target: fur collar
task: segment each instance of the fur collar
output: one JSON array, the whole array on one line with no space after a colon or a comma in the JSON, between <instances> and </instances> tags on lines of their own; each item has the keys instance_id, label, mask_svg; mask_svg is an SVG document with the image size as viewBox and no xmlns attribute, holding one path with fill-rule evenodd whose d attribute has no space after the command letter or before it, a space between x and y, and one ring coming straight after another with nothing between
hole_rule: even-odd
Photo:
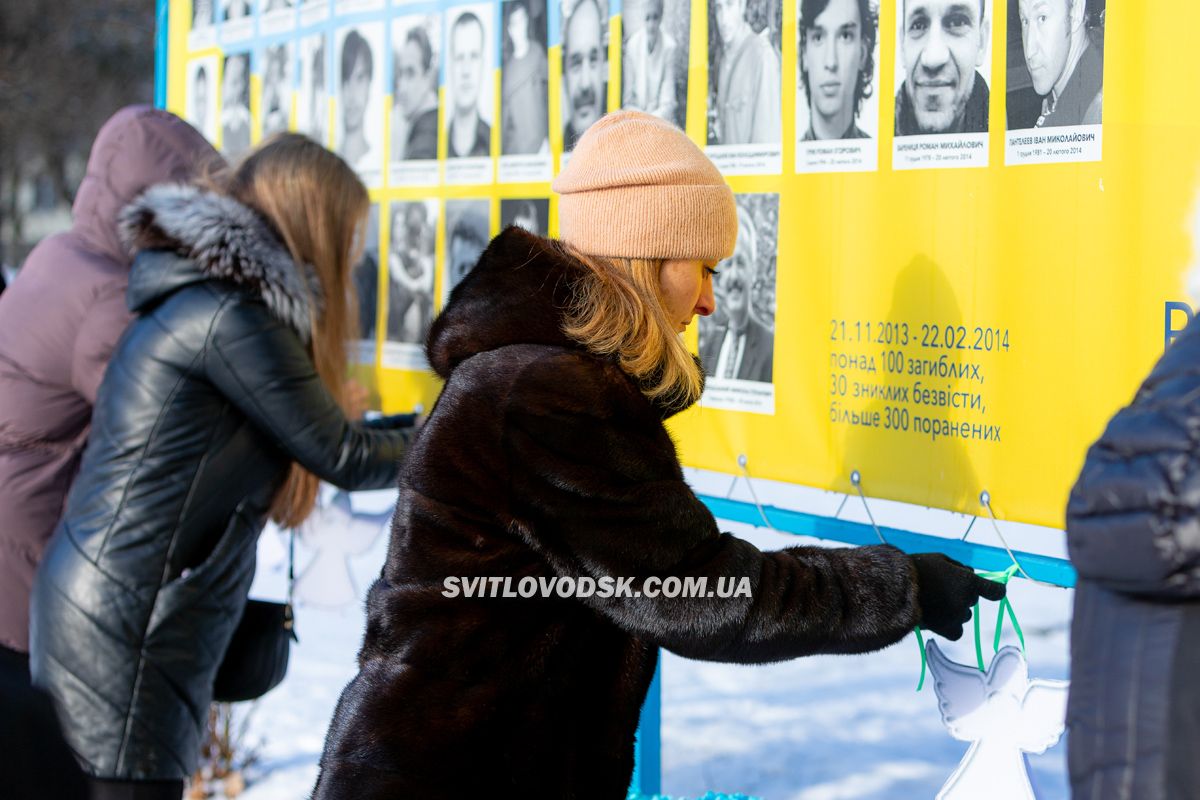
<instances>
[{"instance_id":1,"label":"fur collar","mask_svg":"<svg viewBox=\"0 0 1200 800\"><path fill-rule=\"evenodd\" d=\"M453 291L445 309L434 322L426 343L428 363L446 381L459 363L476 354L515 344L541 344L583 350L582 345L566 336L562 329L565 310L569 306L576 282L586 274L586 268L562 250L556 242L511 226L491 241L476 265ZM686 404L651 401L663 419L686 409ZM704 375L697 358L697 369Z\"/></svg>"},{"instance_id":2,"label":"fur collar","mask_svg":"<svg viewBox=\"0 0 1200 800\"><path fill-rule=\"evenodd\" d=\"M307 265L297 265L273 228L263 216L233 199L191 186L179 184L162 184L148 189L120 213L119 226L122 241L132 250L168 250L184 258L199 271L203 279L228 281L258 296L274 317L294 330L306 343L310 340L313 312L319 312L321 294L315 271Z\"/></svg>"}]
</instances>

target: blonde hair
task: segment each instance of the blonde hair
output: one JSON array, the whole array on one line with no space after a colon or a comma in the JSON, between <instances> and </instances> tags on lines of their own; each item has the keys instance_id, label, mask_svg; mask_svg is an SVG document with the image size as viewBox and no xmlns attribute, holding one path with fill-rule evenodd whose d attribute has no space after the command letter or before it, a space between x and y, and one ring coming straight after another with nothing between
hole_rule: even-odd
<instances>
[{"instance_id":1,"label":"blonde hair","mask_svg":"<svg viewBox=\"0 0 1200 800\"><path fill-rule=\"evenodd\" d=\"M214 188L262 214L279 235L297 265L310 265L317 279L322 297L311 297L312 320L310 353L322 383L337 402L343 405L349 341L357 330L357 300L351 273L358 246L356 236L369 210L369 194L352 169L338 156L301 134L285 133L270 138L225 175L210 180ZM270 517L283 527L295 527L305 520L314 508L320 479L293 461L286 479L273 498Z\"/></svg>"},{"instance_id":2,"label":"blonde hair","mask_svg":"<svg viewBox=\"0 0 1200 800\"><path fill-rule=\"evenodd\" d=\"M588 256L563 243L558 243L564 254L577 260L587 269L576 283L563 328L566 335L597 355L615 356L621 369L638 381L644 395L673 407L689 405L698 400L703 388L703 380L699 368L666 313L660 287L661 259L629 259Z\"/></svg>"}]
</instances>

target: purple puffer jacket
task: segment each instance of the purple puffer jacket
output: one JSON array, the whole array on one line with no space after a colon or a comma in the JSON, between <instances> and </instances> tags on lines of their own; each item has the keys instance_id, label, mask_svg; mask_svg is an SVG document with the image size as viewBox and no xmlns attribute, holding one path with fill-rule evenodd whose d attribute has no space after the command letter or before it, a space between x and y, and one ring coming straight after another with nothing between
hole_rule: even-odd
<instances>
[{"instance_id":1,"label":"purple puffer jacket","mask_svg":"<svg viewBox=\"0 0 1200 800\"><path fill-rule=\"evenodd\" d=\"M199 132L171 113L146 106L130 106L116 113L101 129L93 145L86 171L73 207L74 227L38 243L10 287L0 295L0 645L23 652L28 650L29 596L37 564L60 516L86 440L96 392L115 344L129 321L125 293L132 256L119 242L116 219L121 208L153 183L187 180L198 168L220 158Z\"/></svg>"}]
</instances>

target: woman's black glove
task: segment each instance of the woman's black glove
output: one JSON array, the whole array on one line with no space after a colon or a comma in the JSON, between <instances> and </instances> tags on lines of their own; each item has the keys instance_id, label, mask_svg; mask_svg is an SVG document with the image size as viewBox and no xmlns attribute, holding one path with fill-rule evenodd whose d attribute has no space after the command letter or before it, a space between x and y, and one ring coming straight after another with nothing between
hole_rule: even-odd
<instances>
[{"instance_id":1,"label":"woman's black glove","mask_svg":"<svg viewBox=\"0 0 1200 800\"><path fill-rule=\"evenodd\" d=\"M980 597L995 601L1002 599L1006 592L1006 585L978 577L969 567L940 553L923 553L910 556L917 571L918 601L921 611L920 626L950 640L958 640L962 636L964 624L970 620L973 607Z\"/></svg>"}]
</instances>

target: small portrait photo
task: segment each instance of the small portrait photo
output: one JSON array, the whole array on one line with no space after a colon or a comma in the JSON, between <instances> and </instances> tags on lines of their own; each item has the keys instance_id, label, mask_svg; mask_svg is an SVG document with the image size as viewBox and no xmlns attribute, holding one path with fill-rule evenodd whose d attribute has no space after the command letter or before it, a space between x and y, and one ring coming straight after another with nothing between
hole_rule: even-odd
<instances>
[{"instance_id":1,"label":"small portrait photo","mask_svg":"<svg viewBox=\"0 0 1200 800\"><path fill-rule=\"evenodd\" d=\"M1008 0L1007 85L1007 129L1013 130L1101 124L1104 54L1105 0Z\"/></svg>"},{"instance_id":2,"label":"small portrait photo","mask_svg":"<svg viewBox=\"0 0 1200 800\"><path fill-rule=\"evenodd\" d=\"M247 18L252 15L252 0L222 0L222 20L227 22Z\"/></svg>"},{"instance_id":3,"label":"small portrait photo","mask_svg":"<svg viewBox=\"0 0 1200 800\"><path fill-rule=\"evenodd\" d=\"M293 0L260 0L261 4L261 14L268 14L283 11L287 11L293 9L295 5Z\"/></svg>"},{"instance_id":4,"label":"small portrait photo","mask_svg":"<svg viewBox=\"0 0 1200 800\"><path fill-rule=\"evenodd\" d=\"M776 310L775 296L778 219L778 194L749 194L736 196L739 225L734 255L718 264L713 286L716 312L699 320L699 354L707 377L713 382L736 380L769 383L773 381L774 334Z\"/></svg>"},{"instance_id":5,"label":"small portrait photo","mask_svg":"<svg viewBox=\"0 0 1200 800\"><path fill-rule=\"evenodd\" d=\"M446 201L445 221L446 271L443 282L443 297L447 296L475 265L490 239L490 201L485 199L459 199Z\"/></svg>"},{"instance_id":6,"label":"small portrait photo","mask_svg":"<svg viewBox=\"0 0 1200 800\"><path fill-rule=\"evenodd\" d=\"M334 63L337 79L337 123L335 131L335 149L351 167L360 173L377 173L382 167L383 105L384 92L380 73L383 63L383 23L365 23L344 28L338 32L337 56ZM364 181L370 185L378 182L378 174L373 179Z\"/></svg>"},{"instance_id":7,"label":"small portrait photo","mask_svg":"<svg viewBox=\"0 0 1200 800\"><path fill-rule=\"evenodd\" d=\"M622 9L622 107L638 109L672 122L681 129L685 127L690 36L690 2L686 0L625 0Z\"/></svg>"},{"instance_id":8,"label":"small portrait photo","mask_svg":"<svg viewBox=\"0 0 1200 800\"><path fill-rule=\"evenodd\" d=\"M782 135L781 119L782 97L781 88L782 0L708 0L709 85L708 89L707 140L708 145L735 145L780 143Z\"/></svg>"},{"instance_id":9,"label":"small portrait photo","mask_svg":"<svg viewBox=\"0 0 1200 800\"><path fill-rule=\"evenodd\" d=\"M548 236L549 198L523 198L521 199L501 199L500 206L501 229L514 225L536 235L543 236Z\"/></svg>"},{"instance_id":10,"label":"small portrait photo","mask_svg":"<svg viewBox=\"0 0 1200 800\"><path fill-rule=\"evenodd\" d=\"M607 112L609 68L608 59L609 33L609 13L607 0L562 0L561 12L562 26L562 89L561 108L563 131L563 153L573 150L579 138L593 123Z\"/></svg>"},{"instance_id":11,"label":"small portrait photo","mask_svg":"<svg viewBox=\"0 0 1200 800\"><path fill-rule=\"evenodd\" d=\"M438 94L440 55L440 19L436 15L403 17L392 22L393 71L390 158L392 162L437 159L438 129L439 106Z\"/></svg>"},{"instance_id":12,"label":"small portrait photo","mask_svg":"<svg viewBox=\"0 0 1200 800\"><path fill-rule=\"evenodd\" d=\"M329 146L329 97L327 89L327 38L325 33L317 33L300 40L300 93L298 99L298 130L324 146Z\"/></svg>"},{"instance_id":13,"label":"small portrait photo","mask_svg":"<svg viewBox=\"0 0 1200 800\"><path fill-rule=\"evenodd\" d=\"M419 200L391 203L390 241L387 266L388 278L388 297L386 335L388 341L421 345L427 336L433 316L433 301L437 220L437 200Z\"/></svg>"},{"instance_id":14,"label":"small portrait photo","mask_svg":"<svg viewBox=\"0 0 1200 800\"><path fill-rule=\"evenodd\" d=\"M249 149L251 141L251 125L249 87L250 83L250 57L248 53L229 54L224 58L221 87L221 106L220 117L222 144L221 148L227 159L235 160Z\"/></svg>"},{"instance_id":15,"label":"small portrait photo","mask_svg":"<svg viewBox=\"0 0 1200 800\"><path fill-rule=\"evenodd\" d=\"M261 56L262 72L262 93L260 107L262 134L263 140L275 133L287 131L289 126L292 92L292 46L289 41L275 45L266 47Z\"/></svg>"},{"instance_id":16,"label":"small portrait photo","mask_svg":"<svg viewBox=\"0 0 1200 800\"><path fill-rule=\"evenodd\" d=\"M211 142L216 140L215 112L217 89L217 56L209 56L188 61L187 76L186 119Z\"/></svg>"},{"instance_id":17,"label":"small portrait photo","mask_svg":"<svg viewBox=\"0 0 1200 800\"><path fill-rule=\"evenodd\" d=\"M549 152L547 36L548 30L544 0L504 0L501 5L503 40L501 55L501 151L502 155L523 155Z\"/></svg>"},{"instance_id":18,"label":"small portrait photo","mask_svg":"<svg viewBox=\"0 0 1200 800\"><path fill-rule=\"evenodd\" d=\"M897 9L898 42L895 70L895 136L986 133L989 126L989 101L991 16L994 3L986 0L900 0Z\"/></svg>"},{"instance_id":19,"label":"small portrait photo","mask_svg":"<svg viewBox=\"0 0 1200 800\"><path fill-rule=\"evenodd\" d=\"M211 28L214 24L215 18L213 0L193 0L192 9L192 30L195 31Z\"/></svg>"},{"instance_id":20,"label":"small portrait photo","mask_svg":"<svg viewBox=\"0 0 1200 800\"><path fill-rule=\"evenodd\" d=\"M379 222L380 208L379 204L372 204L367 218L367 224L361 231L364 238L362 242L362 255L353 270L353 281L358 301L359 340L374 341L375 337L378 301L379 269L379 249L380 233Z\"/></svg>"},{"instance_id":21,"label":"small portrait photo","mask_svg":"<svg viewBox=\"0 0 1200 800\"><path fill-rule=\"evenodd\" d=\"M878 84L878 0L800 0L798 18L798 54L797 131L802 141L840 140L874 138L878 131L878 105L876 91Z\"/></svg>"},{"instance_id":22,"label":"small portrait photo","mask_svg":"<svg viewBox=\"0 0 1200 800\"><path fill-rule=\"evenodd\" d=\"M485 157L490 156L491 132L494 103L493 78L493 6L487 4L453 8L447 12L447 91L449 110L448 117L448 158Z\"/></svg>"}]
</instances>

